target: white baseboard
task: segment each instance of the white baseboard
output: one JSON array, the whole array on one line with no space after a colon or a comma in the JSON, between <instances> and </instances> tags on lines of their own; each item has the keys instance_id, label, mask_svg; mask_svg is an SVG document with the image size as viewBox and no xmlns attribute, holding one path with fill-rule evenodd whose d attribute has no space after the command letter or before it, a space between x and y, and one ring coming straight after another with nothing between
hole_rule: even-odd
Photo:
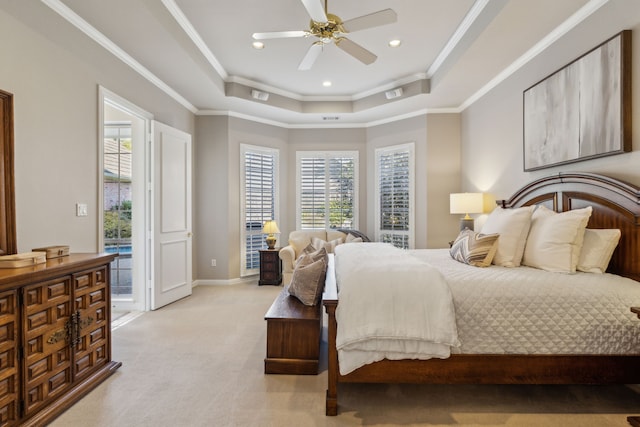
<instances>
[{"instance_id":1,"label":"white baseboard","mask_svg":"<svg viewBox=\"0 0 640 427\"><path fill-rule=\"evenodd\" d=\"M239 278L221 280L207 279L201 279L193 281L192 287L201 286L199 285L208 286L222 286L233 285L246 284L257 283L258 277L254 275L253 277Z\"/></svg>"}]
</instances>

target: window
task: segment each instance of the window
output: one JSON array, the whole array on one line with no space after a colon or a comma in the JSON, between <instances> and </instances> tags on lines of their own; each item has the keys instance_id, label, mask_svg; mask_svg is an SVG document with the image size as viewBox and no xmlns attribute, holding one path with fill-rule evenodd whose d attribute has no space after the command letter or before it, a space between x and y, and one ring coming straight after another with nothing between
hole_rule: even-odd
<instances>
[{"instance_id":1,"label":"window","mask_svg":"<svg viewBox=\"0 0 640 427\"><path fill-rule=\"evenodd\" d=\"M278 186L277 172L278 168L278 150L241 144L241 189L242 193L241 212L241 263L241 276L257 274L259 270L259 249L266 248L265 238L261 231L265 221L278 218L277 206Z\"/></svg>"},{"instance_id":2,"label":"window","mask_svg":"<svg viewBox=\"0 0 640 427\"><path fill-rule=\"evenodd\" d=\"M408 249L413 248L414 238L414 144L410 143L376 150L376 240L383 242L391 243L396 247Z\"/></svg>"},{"instance_id":3,"label":"window","mask_svg":"<svg viewBox=\"0 0 640 427\"><path fill-rule=\"evenodd\" d=\"M358 153L353 151L332 152L297 152L297 229L357 228L358 174Z\"/></svg>"},{"instance_id":4,"label":"window","mask_svg":"<svg viewBox=\"0 0 640 427\"><path fill-rule=\"evenodd\" d=\"M120 253L111 264L111 290L113 298L132 298L132 292L132 173L132 131L131 122L109 122L104 125L103 159L104 186L103 195L103 210L104 248L106 252Z\"/></svg>"}]
</instances>

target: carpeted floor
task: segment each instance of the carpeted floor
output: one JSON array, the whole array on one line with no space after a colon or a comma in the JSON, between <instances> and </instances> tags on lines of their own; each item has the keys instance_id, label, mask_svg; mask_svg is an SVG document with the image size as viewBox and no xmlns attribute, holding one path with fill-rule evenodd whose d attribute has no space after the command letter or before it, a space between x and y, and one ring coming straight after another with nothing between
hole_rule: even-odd
<instances>
[{"instance_id":1,"label":"carpeted floor","mask_svg":"<svg viewBox=\"0 0 640 427\"><path fill-rule=\"evenodd\" d=\"M631 414L640 415L640 388L635 386L475 386L403 385L342 385L339 390L340 412L337 417L325 417L326 359L318 376L263 375L266 340L266 323L263 316L282 287L248 285L196 287L192 296L157 311L137 316L113 331L113 359L124 363L118 372L54 421L52 426L155 426L427 426L581 426L627 426L626 417Z\"/></svg>"}]
</instances>

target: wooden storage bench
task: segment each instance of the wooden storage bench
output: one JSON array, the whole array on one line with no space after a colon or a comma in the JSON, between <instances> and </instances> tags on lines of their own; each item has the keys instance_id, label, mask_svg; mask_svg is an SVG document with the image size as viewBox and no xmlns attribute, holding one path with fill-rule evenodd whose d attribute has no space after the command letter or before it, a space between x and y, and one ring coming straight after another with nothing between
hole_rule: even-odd
<instances>
[{"instance_id":1,"label":"wooden storage bench","mask_svg":"<svg viewBox=\"0 0 640 427\"><path fill-rule=\"evenodd\" d=\"M314 375L318 374L321 334L323 322L322 305L308 306L303 304L296 298L290 295L284 287L264 317L267 322L267 346L265 362L265 374L293 374Z\"/></svg>"}]
</instances>

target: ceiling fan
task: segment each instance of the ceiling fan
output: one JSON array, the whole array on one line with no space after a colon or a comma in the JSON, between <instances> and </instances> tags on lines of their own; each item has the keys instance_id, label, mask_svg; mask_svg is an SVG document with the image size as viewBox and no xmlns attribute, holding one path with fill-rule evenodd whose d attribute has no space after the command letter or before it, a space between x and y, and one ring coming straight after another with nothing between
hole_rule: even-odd
<instances>
[{"instance_id":1,"label":"ceiling fan","mask_svg":"<svg viewBox=\"0 0 640 427\"><path fill-rule=\"evenodd\" d=\"M300 63L298 69L303 70L310 69L322 51L324 45L333 43L342 50L368 66L377 59L376 55L358 44L345 37L348 33L396 22L398 15L390 8L351 19L344 22L337 16L327 12L327 0L323 9L321 0L301 0L311 18L309 30L301 31L286 31L254 33L252 37L257 40L279 38L293 38L315 36L318 40L313 43Z\"/></svg>"}]
</instances>

